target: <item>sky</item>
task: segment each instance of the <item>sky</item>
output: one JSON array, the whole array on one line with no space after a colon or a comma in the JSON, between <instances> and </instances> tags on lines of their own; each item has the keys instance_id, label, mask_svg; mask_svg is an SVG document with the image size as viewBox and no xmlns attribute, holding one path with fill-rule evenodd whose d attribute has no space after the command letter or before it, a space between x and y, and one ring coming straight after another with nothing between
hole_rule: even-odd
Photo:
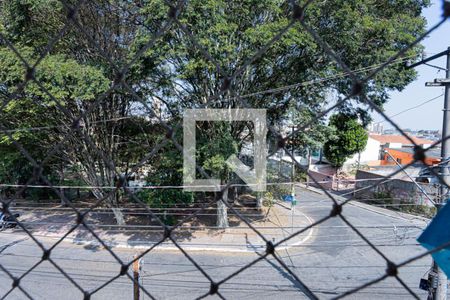
<instances>
[{"instance_id":1,"label":"sky","mask_svg":"<svg viewBox=\"0 0 450 300\"><path fill-rule=\"evenodd\" d=\"M444 93L444 87L425 87L425 82L432 81L436 78L445 78L445 72L425 65L416 67L418 75L416 80L408 85L403 91L391 93L391 99L384 106L385 112L388 116L392 116L406 109L411 108L440 95ZM401 128L405 129L407 128L415 130L421 129L442 130L442 114L444 96L442 96L418 108L412 109L392 118ZM424 50L428 56L430 56L443 51L450 47L450 20L448 20L434 31L422 41L422 45L426 47ZM442 2L434 0L431 6L423 11L423 15L427 20L427 28L430 28L441 20L442 12ZM446 62L446 58L444 56L429 63L445 68ZM375 113L373 115L374 122L384 121L383 117ZM393 127L387 122L382 122L384 129Z\"/></svg>"}]
</instances>

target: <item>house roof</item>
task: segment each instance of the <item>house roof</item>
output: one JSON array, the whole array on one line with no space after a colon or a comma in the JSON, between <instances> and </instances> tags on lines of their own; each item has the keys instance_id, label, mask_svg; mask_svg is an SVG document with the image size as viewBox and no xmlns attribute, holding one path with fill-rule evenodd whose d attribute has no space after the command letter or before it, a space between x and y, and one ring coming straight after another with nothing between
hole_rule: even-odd
<instances>
[{"instance_id":1,"label":"house roof","mask_svg":"<svg viewBox=\"0 0 450 300\"><path fill-rule=\"evenodd\" d=\"M407 138L405 136L399 135L386 135L370 134L369 137L380 142L383 145L389 143L399 143L403 145L412 145L411 141ZM417 144L419 145L424 144L433 144L433 141L410 136L413 141Z\"/></svg>"},{"instance_id":2,"label":"house roof","mask_svg":"<svg viewBox=\"0 0 450 300\"><path fill-rule=\"evenodd\" d=\"M441 158L441 153L439 148L435 149L427 149L425 154L426 154L427 157L434 158ZM395 148L391 149L391 150L403 152L413 154L415 153L413 148L409 147L403 147L401 148Z\"/></svg>"}]
</instances>

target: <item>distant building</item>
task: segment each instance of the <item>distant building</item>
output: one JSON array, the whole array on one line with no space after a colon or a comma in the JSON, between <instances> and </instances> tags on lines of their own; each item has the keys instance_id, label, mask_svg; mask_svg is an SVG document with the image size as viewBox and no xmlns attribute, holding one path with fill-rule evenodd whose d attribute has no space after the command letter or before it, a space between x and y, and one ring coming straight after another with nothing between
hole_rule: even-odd
<instances>
[{"instance_id":1,"label":"distant building","mask_svg":"<svg viewBox=\"0 0 450 300\"><path fill-rule=\"evenodd\" d=\"M425 149L429 148L434 143L431 140L410 136L411 140L402 135L370 135L370 138L374 139L380 142L380 157L382 165L391 164L395 164L395 160L398 163L403 165L412 163L414 160L414 145L411 141ZM432 165L440 162L440 150L431 149L427 150L425 164Z\"/></svg>"},{"instance_id":2,"label":"distant building","mask_svg":"<svg viewBox=\"0 0 450 300\"><path fill-rule=\"evenodd\" d=\"M396 148L409 147L413 147L414 145L411 140L416 144L425 148L430 147L433 143L433 141L410 136L410 139L402 135L393 135L395 134L388 135L384 135L370 134L369 137L378 141L379 141L382 148Z\"/></svg>"},{"instance_id":3,"label":"distant building","mask_svg":"<svg viewBox=\"0 0 450 300\"><path fill-rule=\"evenodd\" d=\"M413 156L414 152L413 150L414 144L406 137L402 135L392 135L370 134L369 135L366 147L363 151L352 156L344 164L344 169L356 165L366 165L371 166L395 164L385 152L385 150L395 157L396 160L403 164L407 164L413 161ZM414 137L410 137L416 144L421 146L425 149L429 147L433 144L433 141ZM429 164L433 164L440 161L440 157L435 155L438 150L435 150L433 155L427 155L427 160L425 161Z\"/></svg>"},{"instance_id":4,"label":"distant building","mask_svg":"<svg viewBox=\"0 0 450 300\"><path fill-rule=\"evenodd\" d=\"M387 135L395 134L396 132L397 131L391 128L387 129L386 129L381 133Z\"/></svg>"},{"instance_id":5,"label":"distant building","mask_svg":"<svg viewBox=\"0 0 450 300\"><path fill-rule=\"evenodd\" d=\"M368 125L368 129L369 133L382 134L384 129L382 123L378 122L376 123L371 123Z\"/></svg>"}]
</instances>

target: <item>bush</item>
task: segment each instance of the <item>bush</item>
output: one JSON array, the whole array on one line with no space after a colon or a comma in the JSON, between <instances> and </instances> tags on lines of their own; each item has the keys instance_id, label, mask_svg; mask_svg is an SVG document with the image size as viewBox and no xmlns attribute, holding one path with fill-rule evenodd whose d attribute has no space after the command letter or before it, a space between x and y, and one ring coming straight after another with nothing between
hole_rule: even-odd
<instances>
[{"instance_id":1,"label":"bush","mask_svg":"<svg viewBox=\"0 0 450 300\"><path fill-rule=\"evenodd\" d=\"M265 207L272 207L274 205L275 201L275 199L272 193L270 192L265 192L264 194L263 201L262 205Z\"/></svg>"},{"instance_id":2,"label":"bush","mask_svg":"<svg viewBox=\"0 0 450 300\"><path fill-rule=\"evenodd\" d=\"M178 205L188 205L194 203L194 194L191 192L184 192L178 189L161 190L155 189L157 190L145 190L139 191L136 195L139 199L147 204L151 208L159 208L163 209L163 213L168 212L163 208L174 208ZM176 218L170 215L162 214L161 220L167 225L174 225L176 222Z\"/></svg>"},{"instance_id":3,"label":"bush","mask_svg":"<svg viewBox=\"0 0 450 300\"><path fill-rule=\"evenodd\" d=\"M291 188L290 184L279 184L275 185L268 185L266 194L269 193L273 199L276 199L281 200L283 195L287 195L291 193Z\"/></svg>"},{"instance_id":4,"label":"bush","mask_svg":"<svg viewBox=\"0 0 450 300\"><path fill-rule=\"evenodd\" d=\"M194 199L193 192L184 192L178 189L159 190L157 189L155 190L143 190L137 193L138 197L149 205L149 207L160 208L164 208L173 207L180 204L185 205L192 204Z\"/></svg>"}]
</instances>

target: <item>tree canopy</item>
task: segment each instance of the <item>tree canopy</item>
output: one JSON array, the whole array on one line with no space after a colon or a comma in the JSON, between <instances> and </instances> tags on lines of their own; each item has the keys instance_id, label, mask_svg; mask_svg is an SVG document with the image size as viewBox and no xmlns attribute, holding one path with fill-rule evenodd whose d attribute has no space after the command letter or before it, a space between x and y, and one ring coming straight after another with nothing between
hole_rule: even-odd
<instances>
[{"instance_id":1,"label":"tree canopy","mask_svg":"<svg viewBox=\"0 0 450 300\"><path fill-rule=\"evenodd\" d=\"M331 164L336 167L342 167L348 158L355 154L364 150L367 144L368 135L365 129L358 121L357 117L353 115L337 114L330 117L329 125L333 130L333 135L324 143L324 155Z\"/></svg>"},{"instance_id":2,"label":"tree canopy","mask_svg":"<svg viewBox=\"0 0 450 300\"><path fill-rule=\"evenodd\" d=\"M13 132L14 138L41 162L57 142L61 144L57 151L53 151L46 165L45 174L58 174L59 165L76 166L86 184L93 186L113 186L117 174L125 174L160 142L161 127L155 126L155 117L145 107L158 107L168 125L176 125L186 108L233 108L247 106L267 109L268 123L277 127L291 117L290 110L296 111L295 121L297 125L311 123L307 132L297 135L295 144L305 148L320 142L324 136L325 119L314 117L328 103L349 93L353 82L300 24L292 19L293 5L287 0L190 0L175 12L164 0L132 1L114 0L85 1L78 10L74 22L67 20L68 8L58 0L12 0L0 2L0 33L6 40L0 38L0 96L3 103L9 102L0 112L0 125ZM327 1L313 1L304 12L303 21L321 36L352 70L363 76L413 41L424 32L425 20L420 14L430 1L408 0L401 1L337 0L331 3ZM226 178L227 172L224 162L230 153L239 153L244 145L252 140L252 128L243 121L219 126L197 125L204 138L198 154L199 163L211 174ZM415 71L403 68L403 62L417 60L422 47L418 46L406 51L402 63L395 63L378 73L363 88L365 94L380 107L386 102L390 91L402 89L415 78ZM32 169L4 133L0 133L0 179L10 183L23 182L32 174ZM368 111L359 97L338 107L342 114L356 116L363 124L368 122ZM26 73L24 65L8 45L13 45L30 65L45 54L34 73L36 81L30 80L23 90L16 90ZM172 155L167 164L176 169L179 163L174 161L171 143L152 160L144 162L149 169L164 167L165 155ZM346 155L355 149L351 137L339 139ZM172 180L171 184L180 184L177 171L166 177ZM49 42L67 25L57 42L48 49ZM289 28L266 49L267 44L291 23ZM104 190L93 190L100 200L106 196ZM107 201L113 208L120 199L113 197ZM51 129L31 132L32 127L47 127ZM81 122L75 131L72 122L79 117ZM347 125L356 130L357 121L352 119ZM122 75L118 70L126 66L127 73ZM7 172L11 169L18 171L14 176ZM154 44L146 47L155 38Z\"/></svg>"}]
</instances>

